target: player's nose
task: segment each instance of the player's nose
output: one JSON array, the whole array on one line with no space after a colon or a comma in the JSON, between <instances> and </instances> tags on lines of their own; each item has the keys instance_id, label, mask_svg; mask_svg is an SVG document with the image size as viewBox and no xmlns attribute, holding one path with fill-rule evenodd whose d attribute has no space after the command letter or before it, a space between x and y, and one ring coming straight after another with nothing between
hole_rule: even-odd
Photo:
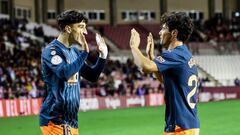
<instances>
[{"instance_id":1,"label":"player's nose","mask_svg":"<svg viewBox=\"0 0 240 135\"><path fill-rule=\"evenodd\" d=\"M88 34L87 29L85 27L83 31L84 34Z\"/></svg>"},{"instance_id":2,"label":"player's nose","mask_svg":"<svg viewBox=\"0 0 240 135\"><path fill-rule=\"evenodd\" d=\"M159 36L163 35L162 34L161 29L159 32Z\"/></svg>"}]
</instances>

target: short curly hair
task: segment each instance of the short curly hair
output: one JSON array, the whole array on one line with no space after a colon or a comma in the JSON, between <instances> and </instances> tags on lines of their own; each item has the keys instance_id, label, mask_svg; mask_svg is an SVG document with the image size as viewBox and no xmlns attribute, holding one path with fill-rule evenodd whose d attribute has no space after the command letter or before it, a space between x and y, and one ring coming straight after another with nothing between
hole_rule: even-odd
<instances>
[{"instance_id":1,"label":"short curly hair","mask_svg":"<svg viewBox=\"0 0 240 135\"><path fill-rule=\"evenodd\" d=\"M161 25L166 24L168 27L170 32L175 29L177 30L179 34L177 35L177 39L183 42L187 41L193 31L194 25L190 17L187 16L186 13L182 12L168 12L163 14L160 21Z\"/></svg>"},{"instance_id":2,"label":"short curly hair","mask_svg":"<svg viewBox=\"0 0 240 135\"><path fill-rule=\"evenodd\" d=\"M88 19L78 10L73 9L71 10L67 10L63 12L57 16L57 20L58 26L61 31L63 31L66 25L68 25L81 22L84 21L86 24L88 21Z\"/></svg>"}]
</instances>

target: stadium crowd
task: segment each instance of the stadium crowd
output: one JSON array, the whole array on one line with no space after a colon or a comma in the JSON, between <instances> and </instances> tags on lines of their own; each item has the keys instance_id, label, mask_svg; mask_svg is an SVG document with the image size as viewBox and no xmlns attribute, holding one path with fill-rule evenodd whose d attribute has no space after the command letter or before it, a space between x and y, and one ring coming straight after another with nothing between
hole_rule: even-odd
<instances>
[{"instance_id":1,"label":"stadium crowd","mask_svg":"<svg viewBox=\"0 0 240 135\"><path fill-rule=\"evenodd\" d=\"M38 97L42 97L44 94L44 83L41 78L41 60L40 62L41 54L41 50L45 45L38 41L22 35L19 29L25 32L24 24L26 23L25 21L15 20L13 23L6 19L0 19L0 47L1 51L0 56L0 99L27 98L31 97L33 98ZM100 80L96 83L90 83L86 80L82 80L81 84L81 88L94 89L94 93L93 94L101 96L116 95L134 94L141 95L147 94L151 90L148 85L144 85L141 87L136 88L136 80L144 80L137 68L130 59L127 63L121 63L118 61L113 61L109 60L104 72L101 76ZM41 28L39 29L35 28L34 31L35 35L39 37L43 37ZM96 52L93 51L89 56L89 62L96 57ZM45 37L45 43L51 40Z\"/></svg>"},{"instance_id":2,"label":"stadium crowd","mask_svg":"<svg viewBox=\"0 0 240 135\"><path fill-rule=\"evenodd\" d=\"M21 31L27 31L25 26L28 22L25 20L15 20L11 21L7 19L0 19L0 51L1 49L0 58L0 99L27 98L31 98L42 97L44 94L44 82L42 81L41 70L41 51L43 47L54 38L45 36L41 27L35 28L33 31L35 36L44 38L44 43L23 35ZM132 60L128 59L126 63L122 63L119 61L108 60L106 66L97 83L90 83L82 78L81 85L81 92L83 97L94 96L107 96L130 95L145 95L154 92L162 92L164 86L152 77L147 77L148 75L142 75L135 65L134 65ZM238 49L240 53L240 31L239 18L234 18L231 20L225 20L217 18L214 18L206 21L202 26L200 22L196 22L198 30L205 34L194 33L190 40L190 41L199 42L207 40L209 41L213 40L218 42L216 46L220 53L231 53L233 49ZM89 56L88 59L89 64L94 63L97 53L96 51L92 51Z\"/></svg>"},{"instance_id":3,"label":"stadium crowd","mask_svg":"<svg viewBox=\"0 0 240 135\"><path fill-rule=\"evenodd\" d=\"M42 93L37 91L43 89L43 83L41 80L41 75L39 66L40 64L41 48L41 44L38 42L22 35L19 31L19 29L24 30L24 26L27 21L21 20L16 20L12 21L5 19L0 19L0 47L1 51L0 56L0 98L7 98L5 99L14 98L24 98L29 96L36 97L36 93Z\"/></svg>"},{"instance_id":4,"label":"stadium crowd","mask_svg":"<svg viewBox=\"0 0 240 135\"><path fill-rule=\"evenodd\" d=\"M200 20L194 21L195 25L195 29L190 39L188 40L191 42L204 42L208 41L214 48L216 48L220 55L221 54L232 54L234 50L237 50L240 54L240 17L233 17L230 19L224 19L223 17L216 14L216 16L204 22ZM200 46L197 45L192 47L192 50L194 54L199 54L199 50Z\"/></svg>"}]
</instances>

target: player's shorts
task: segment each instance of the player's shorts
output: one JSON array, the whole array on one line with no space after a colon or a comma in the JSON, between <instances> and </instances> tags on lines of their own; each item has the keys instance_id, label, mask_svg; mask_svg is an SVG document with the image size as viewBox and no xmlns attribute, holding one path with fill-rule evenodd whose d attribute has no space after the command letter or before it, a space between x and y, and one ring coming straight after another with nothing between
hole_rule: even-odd
<instances>
[{"instance_id":1,"label":"player's shorts","mask_svg":"<svg viewBox=\"0 0 240 135\"><path fill-rule=\"evenodd\" d=\"M42 126L40 127L43 135L78 135L78 130L77 128L73 128L68 125L64 124L60 125L56 125L51 122L50 123L49 121L48 126Z\"/></svg>"},{"instance_id":2,"label":"player's shorts","mask_svg":"<svg viewBox=\"0 0 240 135\"><path fill-rule=\"evenodd\" d=\"M177 126L174 132L164 132L164 135L199 135L200 131L200 129L199 128L187 129L181 129L181 128Z\"/></svg>"}]
</instances>

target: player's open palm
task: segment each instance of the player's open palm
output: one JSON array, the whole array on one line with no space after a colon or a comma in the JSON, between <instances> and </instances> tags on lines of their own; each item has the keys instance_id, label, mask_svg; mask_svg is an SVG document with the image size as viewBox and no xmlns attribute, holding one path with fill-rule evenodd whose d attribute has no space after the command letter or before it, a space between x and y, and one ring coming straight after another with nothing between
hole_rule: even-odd
<instances>
[{"instance_id":1,"label":"player's open palm","mask_svg":"<svg viewBox=\"0 0 240 135\"><path fill-rule=\"evenodd\" d=\"M100 54L100 57L106 59L107 58L108 50L107 46L103 37L101 37L97 32L96 35L96 41L98 46L97 47Z\"/></svg>"},{"instance_id":2,"label":"player's open palm","mask_svg":"<svg viewBox=\"0 0 240 135\"><path fill-rule=\"evenodd\" d=\"M153 37L151 33L150 32L147 38L147 42L146 51L147 56L152 60L154 59L154 42Z\"/></svg>"},{"instance_id":3,"label":"player's open palm","mask_svg":"<svg viewBox=\"0 0 240 135\"><path fill-rule=\"evenodd\" d=\"M138 32L133 28L131 31L130 43L130 47L134 47L138 48L140 44L140 36Z\"/></svg>"}]
</instances>

